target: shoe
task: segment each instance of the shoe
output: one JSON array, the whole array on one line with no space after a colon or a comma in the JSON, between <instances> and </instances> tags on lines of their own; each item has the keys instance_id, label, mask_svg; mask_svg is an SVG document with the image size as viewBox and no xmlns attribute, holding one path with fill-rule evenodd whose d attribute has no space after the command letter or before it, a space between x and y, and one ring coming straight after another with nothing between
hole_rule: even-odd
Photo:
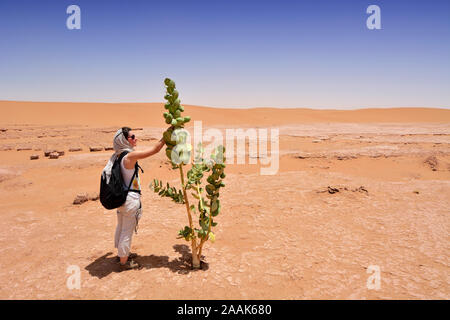
<instances>
[{"instance_id":1,"label":"shoe","mask_svg":"<svg viewBox=\"0 0 450 320\"><path fill-rule=\"evenodd\" d=\"M136 262L133 260L130 259L124 264L119 263L121 271L129 270L132 269L136 269L140 268L140 265Z\"/></svg>"},{"instance_id":2,"label":"shoe","mask_svg":"<svg viewBox=\"0 0 450 320\"><path fill-rule=\"evenodd\" d=\"M128 259L134 259L138 257L138 254L134 253L130 253L128 257ZM120 262L120 257L116 256L115 260L117 261L115 262Z\"/></svg>"}]
</instances>

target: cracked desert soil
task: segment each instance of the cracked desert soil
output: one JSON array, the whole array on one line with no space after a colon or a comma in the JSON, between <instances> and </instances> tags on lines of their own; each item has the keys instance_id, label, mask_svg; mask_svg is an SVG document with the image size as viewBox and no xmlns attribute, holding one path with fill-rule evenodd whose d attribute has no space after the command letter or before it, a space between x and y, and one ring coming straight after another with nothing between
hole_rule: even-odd
<instances>
[{"instance_id":1,"label":"cracked desert soil","mask_svg":"<svg viewBox=\"0 0 450 320\"><path fill-rule=\"evenodd\" d=\"M221 193L222 210L217 219L216 242L204 245L204 269L193 272L189 267L189 243L176 238L178 230L188 223L185 208L158 196L148 188L155 177L179 186L178 173L171 171L163 151L142 161L143 215L138 232L133 239L132 252L137 252L143 269L119 272L113 242L117 213L104 209L98 201L89 201L80 205L71 204L77 194L98 192L101 171L112 151L89 152L89 146L110 146L114 132L122 125L134 126L140 149L154 145L164 130L161 104L129 105L145 115L133 118L100 120L104 113L105 104L43 104L0 102L4 117L0 122L0 255L0 299L407 299L450 299L449 239L450 225L450 110L400 109L344 111L280 110L227 110L187 106L185 113L203 122L203 130L210 128L277 128L279 132L279 169L276 175L260 175L261 163L249 164L248 149L245 165L227 165L226 186ZM79 266L82 288L71 290L67 288L68 266ZM380 267L380 287L377 291L367 287L371 265ZM52 148L65 151L65 155L55 160L44 157L44 151ZM69 152L71 147L81 147L83 151ZM39 160L30 160L31 154L39 154Z\"/></svg>"}]
</instances>

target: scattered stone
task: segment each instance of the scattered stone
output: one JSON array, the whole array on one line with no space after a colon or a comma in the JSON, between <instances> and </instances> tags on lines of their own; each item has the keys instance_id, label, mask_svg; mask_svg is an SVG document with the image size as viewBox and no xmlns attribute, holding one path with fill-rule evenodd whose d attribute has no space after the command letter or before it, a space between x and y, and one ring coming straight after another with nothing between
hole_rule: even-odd
<instances>
[{"instance_id":1,"label":"scattered stone","mask_svg":"<svg viewBox=\"0 0 450 320\"><path fill-rule=\"evenodd\" d=\"M39 155L31 155L30 158L30 160L35 160L39 159Z\"/></svg>"},{"instance_id":2,"label":"scattered stone","mask_svg":"<svg viewBox=\"0 0 450 320\"><path fill-rule=\"evenodd\" d=\"M97 193L92 193L88 195L89 200L94 201L95 201L99 199L99 194Z\"/></svg>"},{"instance_id":3,"label":"scattered stone","mask_svg":"<svg viewBox=\"0 0 450 320\"><path fill-rule=\"evenodd\" d=\"M254 155L249 155L249 158L256 159L265 159L268 157L266 156L262 155L264 156Z\"/></svg>"},{"instance_id":4,"label":"scattered stone","mask_svg":"<svg viewBox=\"0 0 450 320\"><path fill-rule=\"evenodd\" d=\"M0 149L0 151L9 151L15 149L11 146L2 146Z\"/></svg>"},{"instance_id":5,"label":"scattered stone","mask_svg":"<svg viewBox=\"0 0 450 320\"><path fill-rule=\"evenodd\" d=\"M0 132L5 132L9 129L4 128L0 128Z\"/></svg>"},{"instance_id":6,"label":"scattered stone","mask_svg":"<svg viewBox=\"0 0 450 320\"><path fill-rule=\"evenodd\" d=\"M73 203L75 205L79 205L83 203L88 201L89 199L88 195L84 193L85 194L78 194L74 200Z\"/></svg>"},{"instance_id":7,"label":"scattered stone","mask_svg":"<svg viewBox=\"0 0 450 320\"><path fill-rule=\"evenodd\" d=\"M108 147L104 147L104 150L107 151L114 150L114 147L110 146Z\"/></svg>"},{"instance_id":8,"label":"scattered stone","mask_svg":"<svg viewBox=\"0 0 450 320\"><path fill-rule=\"evenodd\" d=\"M51 153L54 153L56 151L54 150L48 150L44 152L45 157L49 157Z\"/></svg>"},{"instance_id":9,"label":"scattered stone","mask_svg":"<svg viewBox=\"0 0 450 320\"><path fill-rule=\"evenodd\" d=\"M78 148L71 148L70 147L69 152L73 152L82 151L82 148L76 147Z\"/></svg>"},{"instance_id":10,"label":"scattered stone","mask_svg":"<svg viewBox=\"0 0 450 320\"><path fill-rule=\"evenodd\" d=\"M19 147L18 146L17 151L25 151L32 150L32 147L24 146L23 147Z\"/></svg>"},{"instance_id":11,"label":"scattered stone","mask_svg":"<svg viewBox=\"0 0 450 320\"><path fill-rule=\"evenodd\" d=\"M57 152L59 156L62 156L66 153L63 151L56 151L56 154Z\"/></svg>"},{"instance_id":12,"label":"scattered stone","mask_svg":"<svg viewBox=\"0 0 450 320\"><path fill-rule=\"evenodd\" d=\"M419 191L415 190L416 191L412 191L414 192L412 193L419 194Z\"/></svg>"},{"instance_id":13,"label":"scattered stone","mask_svg":"<svg viewBox=\"0 0 450 320\"><path fill-rule=\"evenodd\" d=\"M142 128L132 128L131 130L133 131L142 130L144 129Z\"/></svg>"},{"instance_id":14,"label":"scattered stone","mask_svg":"<svg viewBox=\"0 0 450 320\"><path fill-rule=\"evenodd\" d=\"M103 147L89 147L90 151L91 152L95 152L102 151L103 149Z\"/></svg>"},{"instance_id":15,"label":"scattered stone","mask_svg":"<svg viewBox=\"0 0 450 320\"><path fill-rule=\"evenodd\" d=\"M424 163L429 166L432 170L433 171L437 171L438 161L436 157L434 156L429 156L429 157L425 159Z\"/></svg>"},{"instance_id":16,"label":"scattered stone","mask_svg":"<svg viewBox=\"0 0 450 320\"><path fill-rule=\"evenodd\" d=\"M320 140L312 140L312 143L319 143L322 141Z\"/></svg>"},{"instance_id":17,"label":"scattered stone","mask_svg":"<svg viewBox=\"0 0 450 320\"><path fill-rule=\"evenodd\" d=\"M356 192L363 192L368 193L368 192L365 188L364 186L360 186L360 187L353 190L351 191Z\"/></svg>"},{"instance_id":18,"label":"scattered stone","mask_svg":"<svg viewBox=\"0 0 450 320\"><path fill-rule=\"evenodd\" d=\"M328 188L327 188L329 193L332 194L336 193L340 191L339 188L336 188L328 186Z\"/></svg>"},{"instance_id":19,"label":"scattered stone","mask_svg":"<svg viewBox=\"0 0 450 320\"><path fill-rule=\"evenodd\" d=\"M350 190L350 189L345 186L328 186L327 189L321 191L317 191L317 193L324 193L328 192L329 194L333 194L344 191L350 191ZM363 192L367 194L368 194L367 188L366 190L364 186L360 186L359 188L352 189L351 191L354 192Z\"/></svg>"},{"instance_id":20,"label":"scattered stone","mask_svg":"<svg viewBox=\"0 0 450 320\"><path fill-rule=\"evenodd\" d=\"M49 158L52 159L57 159L59 158L59 154L57 152L53 152L49 154Z\"/></svg>"}]
</instances>

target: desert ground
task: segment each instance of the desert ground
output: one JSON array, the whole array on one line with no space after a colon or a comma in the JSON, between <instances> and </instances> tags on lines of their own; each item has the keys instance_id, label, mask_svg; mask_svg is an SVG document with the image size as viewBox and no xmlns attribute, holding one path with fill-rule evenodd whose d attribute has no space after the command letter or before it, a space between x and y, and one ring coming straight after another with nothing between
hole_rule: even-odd
<instances>
[{"instance_id":1,"label":"desert ground","mask_svg":"<svg viewBox=\"0 0 450 320\"><path fill-rule=\"evenodd\" d=\"M245 164L231 164L226 167L225 187L221 193L222 212L217 217L216 242L204 245L203 269L194 271L189 268L189 243L176 237L179 230L187 224L186 208L156 194L148 186L155 177L180 187L178 172L172 170L163 151L140 162L145 172L141 177L143 213L138 232L133 238L132 252L136 252L142 269L119 272L114 245L116 210L105 210L97 199L78 204L72 204L77 195L86 194L95 199L102 170L113 151L103 149L112 146L112 138L118 127L129 126L135 129L139 149L155 145L165 129L163 103L121 104L91 103L44 103L0 101L0 288L0 299L450 299L450 109L410 108L328 110L260 108L239 110L185 105L185 114L193 118L186 128L192 131L194 120L202 120L203 130L210 128L277 128L279 132L279 171L274 175L261 175L262 159L247 154ZM68 289L68 266L80 267L81 289ZM378 289L367 286L373 265L380 267L380 285ZM46 157L44 153L51 150L65 151L57 160ZM102 151L89 151L93 147L101 147ZM38 155L40 159L30 160L31 155Z\"/></svg>"}]
</instances>

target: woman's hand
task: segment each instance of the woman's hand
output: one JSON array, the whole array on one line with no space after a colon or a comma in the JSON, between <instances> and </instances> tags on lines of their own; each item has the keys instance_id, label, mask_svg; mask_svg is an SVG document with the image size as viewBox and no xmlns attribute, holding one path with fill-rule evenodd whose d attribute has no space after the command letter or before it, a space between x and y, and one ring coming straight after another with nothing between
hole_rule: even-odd
<instances>
[{"instance_id":1,"label":"woman's hand","mask_svg":"<svg viewBox=\"0 0 450 320\"><path fill-rule=\"evenodd\" d=\"M156 146L158 150L159 151L165 144L164 137L162 137L159 141L157 146Z\"/></svg>"}]
</instances>

